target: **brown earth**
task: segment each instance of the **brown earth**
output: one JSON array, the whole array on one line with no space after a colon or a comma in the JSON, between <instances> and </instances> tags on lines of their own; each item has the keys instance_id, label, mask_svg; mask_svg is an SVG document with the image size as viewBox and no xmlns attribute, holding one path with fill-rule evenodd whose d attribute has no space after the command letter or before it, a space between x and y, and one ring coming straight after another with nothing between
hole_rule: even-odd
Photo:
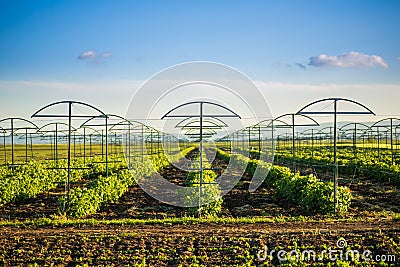
<instances>
[{"instance_id":1,"label":"brown earth","mask_svg":"<svg viewBox=\"0 0 400 267\"><path fill-rule=\"evenodd\" d=\"M400 221L375 216L370 212L387 210L398 212L399 204L399 193L396 189L375 184L362 178L357 178L350 184L354 197L347 219L351 222L293 222L238 224L220 224L212 223L180 225L84 225L49 227L24 226L18 227L0 226L0 262L5 266L52 266L75 266L79 265L96 266L230 266L256 265L275 266L280 263L276 256L271 260L257 261L257 253L266 245L269 251L283 249L287 251L294 249L313 249L319 252L325 249L337 249L337 240L341 237L346 238L348 248L362 251L367 249L372 251L374 255L395 255L397 262L391 262L392 266L400 266ZM304 215L309 219L322 219L322 217L305 214L298 206L275 199L273 189L261 188L251 194L247 190L251 177L245 176L224 198L222 215L236 217L291 215ZM96 219L153 218L180 217L185 215L185 210L161 203L144 193L136 184L130 188L116 203L107 204L97 213L87 217ZM57 197L63 189L59 188L23 202L0 207L0 215L2 219L19 219L47 217L58 213ZM162 175L177 184L184 184L186 172L170 165L162 171ZM218 171L227 165L221 160L214 160L213 167ZM314 261L309 264L324 266L331 261L326 258L321 261ZM351 221L351 216L365 215L366 221ZM362 262L360 266L365 266L368 262ZM193 153L187 157L193 158ZM350 266L356 265L352 261Z\"/></svg>"},{"instance_id":2,"label":"brown earth","mask_svg":"<svg viewBox=\"0 0 400 267\"><path fill-rule=\"evenodd\" d=\"M335 223L321 222L293 222L271 223L235 224L160 225L149 225L127 226L105 225L65 227L32 227L28 228L0 227L0 261L6 266L28 265L35 263L39 266L49 265L64 266L75 266L81 264L92 266L185 266L199 264L206 266L241 266L247 264L251 266L259 265L274 266L280 263L276 256L270 261L258 261L257 254L266 244L269 253L272 249L289 251L296 248L300 250L313 249L319 254L325 249L338 249L336 241L340 238L345 238L348 249L356 249L360 251L371 250L374 255L394 255L399 261L400 223L387 220L369 222ZM331 261L325 258L322 262L317 259L313 264L320 263L324 265Z\"/></svg>"}]
</instances>

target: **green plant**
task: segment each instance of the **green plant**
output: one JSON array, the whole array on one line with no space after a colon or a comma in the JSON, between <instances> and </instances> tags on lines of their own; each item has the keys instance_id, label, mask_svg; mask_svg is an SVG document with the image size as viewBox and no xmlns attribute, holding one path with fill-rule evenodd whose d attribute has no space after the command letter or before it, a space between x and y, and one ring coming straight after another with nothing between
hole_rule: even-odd
<instances>
[{"instance_id":1,"label":"green plant","mask_svg":"<svg viewBox=\"0 0 400 267\"><path fill-rule=\"evenodd\" d=\"M200 189L191 192L193 193L187 196L186 191L182 193L185 195L184 203L190 206L199 203L199 199L202 203L208 203L202 205L199 210L199 207L194 207L188 208L188 212L190 216L199 215L209 217L218 216L221 212L223 200L221 196L221 192L218 184L214 183L214 182L218 175L210 168L212 167L205 156L204 150L202 154L203 156L202 162L203 166L202 177L203 184L201 189L202 191L201 200L200 197ZM199 187L200 185L200 170L195 170L188 173L187 180L187 184L191 187ZM194 159L191 169L200 169L200 155Z\"/></svg>"},{"instance_id":2,"label":"green plant","mask_svg":"<svg viewBox=\"0 0 400 267\"><path fill-rule=\"evenodd\" d=\"M250 175L254 175L257 168L264 169L268 175L264 183L269 187L274 188L277 196L281 198L300 205L305 211L314 213L327 214L334 212L334 202L333 198L334 192L333 183L329 182L321 182L313 175L303 176L298 173L292 173L290 169L286 167L276 166L272 166L262 161L254 159L252 160L240 154L230 155L223 151L219 150L217 156L226 161L234 159L234 163L246 166L246 172ZM337 193L339 205L337 210L342 213L346 212L349 206L350 206L351 196L350 190L346 187L339 186Z\"/></svg>"}]
</instances>

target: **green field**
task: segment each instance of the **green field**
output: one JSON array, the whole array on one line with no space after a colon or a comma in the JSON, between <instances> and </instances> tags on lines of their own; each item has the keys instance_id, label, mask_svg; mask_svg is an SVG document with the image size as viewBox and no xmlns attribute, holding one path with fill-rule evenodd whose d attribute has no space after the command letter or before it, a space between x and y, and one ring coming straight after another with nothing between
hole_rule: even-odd
<instances>
[{"instance_id":1,"label":"green field","mask_svg":"<svg viewBox=\"0 0 400 267\"><path fill-rule=\"evenodd\" d=\"M227 146L219 144L223 150L216 151L210 146L205 146L203 162L209 170L202 175L205 182L213 182L224 170L235 174L237 166L227 171L227 165L230 161L247 164L245 173L232 191L198 211L197 208L177 208L151 198L137 184L138 179L146 179L158 172L166 179L178 185L198 186L199 173L195 171L184 171L171 164L157 144L153 144L153 154L140 156L141 147L137 146L133 150L137 157L123 158L121 146L110 146L109 150L117 155L109 155L108 176L99 145L91 147L93 154L82 159L82 146L75 146L75 154L72 158L71 189L70 194L66 195L66 160L60 156L58 162L53 160L54 154L49 145L35 145L36 156L34 160L12 169L6 166L0 167L0 229L0 262L9 266L21 265L42 266L46 265L75 266L118 266L122 265L139 266L212 266L216 265L227 266L334 266L395 266L400 256L399 224L400 212L400 192L396 180L387 180L385 175L346 172L342 168L339 192L339 213L335 214L333 208L333 189L328 170L322 171L316 176L300 164L332 164L331 150L323 145L310 156L310 146L298 146L296 162L299 174L292 170L291 146L282 147L276 151L277 164L288 162L287 167L269 164L258 160L259 151L253 150L250 154L251 158L227 152ZM271 250L314 250L318 253L327 249L335 249L336 241L341 238L347 240L347 250L370 250L375 255L385 255L386 259L383 263L376 259L351 261L341 260L332 261L326 256L314 261L287 258L286 262L275 258L257 259L258 252L266 247ZM342 147L339 151L340 163L352 168L357 165L376 169L391 166L391 156L383 152L380 165L376 165L377 157L367 149L359 148L356 162L351 147ZM188 159L196 167L199 163L199 149L185 144L186 148L169 159L178 164ZM247 189L255 170L259 167L271 171L260 188L251 194ZM210 186L203 197L214 198L219 191L218 187ZM66 145L60 145L60 155L66 155ZM217 157L209 162L209 156L215 153ZM391 175L397 176L396 169L390 169ZM23 157L23 149L19 148L18 153ZM132 171L127 170L128 162Z\"/></svg>"}]
</instances>

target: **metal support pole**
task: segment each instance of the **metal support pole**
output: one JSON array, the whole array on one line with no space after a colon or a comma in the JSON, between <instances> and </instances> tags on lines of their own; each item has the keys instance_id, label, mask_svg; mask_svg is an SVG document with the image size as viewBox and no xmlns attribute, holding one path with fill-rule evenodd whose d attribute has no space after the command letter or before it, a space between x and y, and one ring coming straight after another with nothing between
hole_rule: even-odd
<instances>
[{"instance_id":1,"label":"metal support pole","mask_svg":"<svg viewBox=\"0 0 400 267\"><path fill-rule=\"evenodd\" d=\"M249 145L248 143L249 148L247 149L251 149L252 148L251 143L251 127L248 127L248 139Z\"/></svg>"},{"instance_id":2,"label":"metal support pole","mask_svg":"<svg viewBox=\"0 0 400 267\"><path fill-rule=\"evenodd\" d=\"M12 156L12 171L14 171L14 134L13 119L11 119L11 140Z\"/></svg>"},{"instance_id":3,"label":"metal support pole","mask_svg":"<svg viewBox=\"0 0 400 267\"><path fill-rule=\"evenodd\" d=\"M355 129L354 127L353 141L354 157L355 159L357 156L357 149L356 145L357 129L357 124L355 123L354 125Z\"/></svg>"},{"instance_id":4,"label":"metal support pole","mask_svg":"<svg viewBox=\"0 0 400 267\"><path fill-rule=\"evenodd\" d=\"M28 130L26 127L25 132L25 160L27 163L28 159Z\"/></svg>"},{"instance_id":5,"label":"metal support pole","mask_svg":"<svg viewBox=\"0 0 400 267\"><path fill-rule=\"evenodd\" d=\"M50 145L51 155L51 159L54 160L55 158L54 152L55 153L53 142L54 144L54 138L50 135L48 139L50 140Z\"/></svg>"},{"instance_id":6,"label":"metal support pole","mask_svg":"<svg viewBox=\"0 0 400 267\"><path fill-rule=\"evenodd\" d=\"M335 213L337 213L338 203L337 192L338 180L337 182L338 176L338 172L337 153L337 100L335 100L334 103L334 134L333 132L334 138L333 136L334 140L334 209Z\"/></svg>"},{"instance_id":7,"label":"metal support pole","mask_svg":"<svg viewBox=\"0 0 400 267\"><path fill-rule=\"evenodd\" d=\"M71 133L72 115L72 102L69 102L68 121L69 119L68 126L68 152L67 158L68 156L67 163L68 172L67 181L67 203L69 206L70 200L70 185L71 167Z\"/></svg>"},{"instance_id":8,"label":"metal support pole","mask_svg":"<svg viewBox=\"0 0 400 267\"><path fill-rule=\"evenodd\" d=\"M151 151L151 155L153 155L153 129L151 129L150 134L150 139Z\"/></svg>"},{"instance_id":9,"label":"metal support pole","mask_svg":"<svg viewBox=\"0 0 400 267\"><path fill-rule=\"evenodd\" d=\"M108 171L109 173L108 166L108 118L106 115L105 119L106 135L106 141L105 139L106 145L106 177L108 177Z\"/></svg>"},{"instance_id":10,"label":"metal support pole","mask_svg":"<svg viewBox=\"0 0 400 267\"><path fill-rule=\"evenodd\" d=\"M203 146L202 142L203 128L203 102L200 102L200 143L199 147L200 151L200 179L199 198L199 208L198 213L199 211L199 217L201 217L201 203L202 196L203 174Z\"/></svg>"},{"instance_id":11,"label":"metal support pole","mask_svg":"<svg viewBox=\"0 0 400 267\"><path fill-rule=\"evenodd\" d=\"M55 155L56 161L58 164L58 126L56 122L55 128L56 126L55 135Z\"/></svg>"},{"instance_id":12,"label":"metal support pole","mask_svg":"<svg viewBox=\"0 0 400 267\"><path fill-rule=\"evenodd\" d=\"M377 127L377 136L378 140L377 138L378 152L378 158L380 158L380 136L379 127Z\"/></svg>"},{"instance_id":13,"label":"metal support pole","mask_svg":"<svg viewBox=\"0 0 400 267\"><path fill-rule=\"evenodd\" d=\"M295 173L296 171L296 156L295 139L295 114L291 114L292 118L292 149L293 165L293 169Z\"/></svg>"},{"instance_id":14,"label":"metal support pole","mask_svg":"<svg viewBox=\"0 0 400 267\"><path fill-rule=\"evenodd\" d=\"M83 152L84 164L86 164L86 129L84 126L83 131Z\"/></svg>"},{"instance_id":15,"label":"metal support pole","mask_svg":"<svg viewBox=\"0 0 400 267\"><path fill-rule=\"evenodd\" d=\"M114 155L118 154L117 153L117 135L115 131L114 136L114 141L115 139L114 148Z\"/></svg>"},{"instance_id":16,"label":"metal support pole","mask_svg":"<svg viewBox=\"0 0 400 267\"><path fill-rule=\"evenodd\" d=\"M74 158L76 158L76 135L74 131L73 138L74 147L73 152Z\"/></svg>"},{"instance_id":17,"label":"metal support pole","mask_svg":"<svg viewBox=\"0 0 400 267\"><path fill-rule=\"evenodd\" d=\"M394 158L393 143L393 118L390 118L390 142L391 152L392 166L394 163Z\"/></svg>"},{"instance_id":18,"label":"metal support pole","mask_svg":"<svg viewBox=\"0 0 400 267\"><path fill-rule=\"evenodd\" d=\"M104 131L102 128L101 133L101 150L102 160L104 157Z\"/></svg>"},{"instance_id":19,"label":"metal support pole","mask_svg":"<svg viewBox=\"0 0 400 267\"><path fill-rule=\"evenodd\" d=\"M130 168L131 164L131 142L130 138L131 140L130 133L130 124L128 124L128 149L127 156L128 154L128 165Z\"/></svg>"},{"instance_id":20,"label":"metal support pole","mask_svg":"<svg viewBox=\"0 0 400 267\"><path fill-rule=\"evenodd\" d=\"M158 132L157 139L157 154L161 153L160 152L160 144L161 140L160 136L160 132Z\"/></svg>"},{"instance_id":21,"label":"metal support pole","mask_svg":"<svg viewBox=\"0 0 400 267\"><path fill-rule=\"evenodd\" d=\"M312 160L314 156L314 129L311 129L311 135L312 149Z\"/></svg>"},{"instance_id":22,"label":"metal support pole","mask_svg":"<svg viewBox=\"0 0 400 267\"><path fill-rule=\"evenodd\" d=\"M91 158L93 154L92 153L92 134L90 134L89 137L89 148L90 146L89 150L90 148L89 154L90 152L90 156Z\"/></svg>"},{"instance_id":23,"label":"metal support pole","mask_svg":"<svg viewBox=\"0 0 400 267\"><path fill-rule=\"evenodd\" d=\"M259 124L258 129L258 150L261 156L261 127Z\"/></svg>"},{"instance_id":24,"label":"metal support pole","mask_svg":"<svg viewBox=\"0 0 400 267\"><path fill-rule=\"evenodd\" d=\"M5 166L7 163L7 156L6 141L6 135L4 131L3 140L4 154L5 162Z\"/></svg>"},{"instance_id":25,"label":"metal support pole","mask_svg":"<svg viewBox=\"0 0 400 267\"><path fill-rule=\"evenodd\" d=\"M30 148L31 152L31 159L32 161L34 157L33 154L33 144L32 137L32 133L30 133L30 146L31 150Z\"/></svg>"},{"instance_id":26,"label":"metal support pole","mask_svg":"<svg viewBox=\"0 0 400 267\"><path fill-rule=\"evenodd\" d=\"M141 128L141 154L142 164L144 161L144 147L145 143L144 134L144 129L143 129L144 127L142 123Z\"/></svg>"}]
</instances>

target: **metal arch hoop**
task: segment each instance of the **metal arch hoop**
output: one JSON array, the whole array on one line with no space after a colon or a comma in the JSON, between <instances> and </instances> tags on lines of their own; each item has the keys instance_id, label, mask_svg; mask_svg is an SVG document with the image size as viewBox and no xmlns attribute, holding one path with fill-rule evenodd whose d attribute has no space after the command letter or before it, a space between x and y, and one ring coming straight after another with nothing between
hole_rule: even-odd
<instances>
[{"instance_id":1,"label":"metal arch hoop","mask_svg":"<svg viewBox=\"0 0 400 267\"><path fill-rule=\"evenodd\" d=\"M143 128L149 129L149 127L142 123L138 121L131 121L123 117L116 115L107 115L111 117L116 117L122 119L122 120L117 123L111 124L112 125L109 130L110 131L118 131L122 130L115 127L120 126L128 126L127 133L128 131L127 137L126 154L128 155L124 156L128 159L128 166L131 166L131 153L130 155L131 147L131 131L135 131L137 127L140 127L142 138L142 142L146 142L144 140L144 133ZM144 146L142 143L141 146L141 155L143 161L144 148Z\"/></svg>"},{"instance_id":2,"label":"metal arch hoop","mask_svg":"<svg viewBox=\"0 0 400 267\"><path fill-rule=\"evenodd\" d=\"M103 125L94 125L86 124L89 122L94 119L101 118L103 117L95 116L93 116L91 117L80 125L80 128L86 126L105 126ZM129 122L130 121L125 118L121 116L113 114L105 114L103 115L107 117L108 118L110 118L115 117L121 119L121 120ZM108 126L115 125L113 124L108 124Z\"/></svg>"},{"instance_id":3,"label":"metal arch hoop","mask_svg":"<svg viewBox=\"0 0 400 267\"><path fill-rule=\"evenodd\" d=\"M126 125L131 125L136 127L133 123L133 122L139 124L142 128L142 133L144 128L147 130L151 129L146 125L138 121L132 121L125 118L121 116L113 114L106 114L106 117L109 118L113 118L113 117L121 119L121 121L117 123L109 124L108 122L107 127L107 128L106 130L110 130L110 131L115 127L120 125L124 125L124 124L121 123L128 123ZM80 128L84 127L93 126L105 126L103 125L95 125L87 124L91 121L100 117L91 117L80 125ZM128 132L129 134L132 129L131 128ZM144 152L142 147L142 149L142 155ZM130 162L130 157L128 157L129 159L128 161ZM108 126L112 126L109 129ZM106 143L106 149L108 145Z\"/></svg>"},{"instance_id":4,"label":"metal arch hoop","mask_svg":"<svg viewBox=\"0 0 400 267\"><path fill-rule=\"evenodd\" d=\"M228 127L228 126L225 122L220 119L216 117L209 117L208 120L208 122L214 123L216 122L212 122L211 119L213 119L221 123L222 125L222 127ZM177 128L181 127L182 125L179 125L186 121L192 119L192 118L188 117L190 118L185 118L185 119L181 121L177 124L174 126ZM192 121L188 123L199 122L199 120L197 121ZM183 125L186 126L189 124L187 124ZM217 125L216 123L215 125Z\"/></svg>"},{"instance_id":5,"label":"metal arch hoop","mask_svg":"<svg viewBox=\"0 0 400 267\"><path fill-rule=\"evenodd\" d=\"M316 112L310 111L311 112L303 111L306 109L311 106L320 102L329 101L335 101L333 102L341 101L350 102L362 107L368 111L366 112L336 112L336 114L348 115L355 114L353 115L362 114L369 114L376 115L373 111L366 106L356 101L350 99L340 98L324 98L326 99L321 99L313 102L305 106L296 113L297 114L335 114L334 112L330 112L320 111Z\"/></svg>"},{"instance_id":6,"label":"metal arch hoop","mask_svg":"<svg viewBox=\"0 0 400 267\"><path fill-rule=\"evenodd\" d=\"M313 124L296 124L292 123L292 125L288 124L289 125L292 127L293 126L319 126L319 123L315 120L309 116L303 114L293 113L288 113L279 116L272 120L274 120L275 121L287 116L300 116L308 119L315 123Z\"/></svg>"},{"instance_id":7,"label":"metal arch hoop","mask_svg":"<svg viewBox=\"0 0 400 267\"><path fill-rule=\"evenodd\" d=\"M211 117L215 118L216 117L222 118L223 117L227 118L229 117L242 119L237 113L230 109L220 104L207 101L192 101L190 102L184 103L173 108L161 117L161 119L170 118L177 118L181 117L186 118L192 118L196 117L200 119L200 124L199 131L200 129L199 138L199 151L200 155L199 178L199 193L198 206L199 216L201 216L201 212L203 189L203 131L203 119ZM172 112L180 108L189 105L193 104L199 104L199 115L171 115ZM231 113L229 114L224 114L216 115L218 114L210 115L204 115L204 105L206 104L216 106L221 108Z\"/></svg>"},{"instance_id":8,"label":"metal arch hoop","mask_svg":"<svg viewBox=\"0 0 400 267\"><path fill-rule=\"evenodd\" d=\"M4 160L5 162L3 163L7 164L7 159L6 144L6 132L0 125L0 133L4 134L3 135L2 138L3 136L3 140L4 156Z\"/></svg>"},{"instance_id":9,"label":"metal arch hoop","mask_svg":"<svg viewBox=\"0 0 400 267\"><path fill-rule=\"evenodd\" d=\"M126 122L130 123L128 120L121 116L113 114L105 114L102 116L92 116L82 123L79 128L83 128L84 129L89 126L92 127L100 126L104 126L106 131L105 138L106 136L106 166L108 166L108 148L109 150L108 143L108 136L111 129L113 127L121 122L110 124L108 121L109 119L114 117L120 119L124 122ZM95 119L99 119L100 118L106 118L105 123L103 124L87 124L91 121ZM101 134L102 142L102 152L103 150L103 134ZM107 171L106 171L108 174L108 167L106 167ZM111 126L110 128L108 127Z\"/></svg>"},{"instance_id":10,"label":"metal arch hoop","mask_svg":"<svg viewBox=\"0 0 400 267\"><path fill-rule=\"evenodd\" d=\"M355 123L349 122L351 123L348 123L339 128L338 130L343 131L345 127L349 126L350 125L359 125L363 126L367 128L366 130L371 128L371 127L363 123ZM351 128L347 129L350 130L354 130L354 127L353 129Z\"/></svg>"},{"instance_id":11,"label":"metal arch hoop","mask_svg":"<svg viewBox=\"0 0 400 267\"><path fill-rule=\"evenodd\" d=\"M168 115L172 112L184 106L194 104L208 104L220 107L232 113L234 115L215 115L211 116L203 115L203 117L237 117L240 119L241 119L240 115L239 115L230 109L220 104L207 101L191 101L177 106L172 109L162 116L161 120L162 119L169 117L198 117L200 116L195 116L181 115L183 116L177 115Z\"/></svg>"},{"instance_id":12,"label":"metal arch hoop","mask_svg":"<svg viewBox=\"0 0 400 267\"><path fill-rule=\"evenodd\" d=\"M397 128L400 124L400 123L397 125L393 125L393 121L396 120L396 121L400 121L400 119L391 117L392 118L387 118L379 120L379 121L374 123L371 127L371 129L375 127L379 130L380 127L383 127L388 129L389 132L390 130L390 146L392 162L392 166L394 163L394 157L393 138L393 127ZM388 125L377 125L380 123L384 121L390 121L390 124ZM379 142L378 144L378 156L379 154ZM379 141L379 135L378 137L378 143Z\"/></svg>"},{"instance_id":13,"label":"metal arch hoop","mask_svg":"<svg viewBox=\"0 0 400 267\"><path fill-rule=\"evenodd\" d=\"M271 127L280 128L290 128L291 126L291 125L284 121L279 119L268 119L263 121L262 121L252 127L255 127L270 128L270 126L271 124ZM274 125L274 122L279 122L283 124L281 125ZM266 122L269 121L269 123L264 127L262 127L264 122Z\"/></svg>"},{"instance_id":14,"label":"metal arch hoop","mask_svg":"<svg viewBox=\"0 0 400 267\"><path fill-rule=\"evenodd\" d=\"M60 101L49 104L43 107L34 113L30 118L37 117L68 118L68 159L67 168L68 172L67 181L66 188L67 186L67 202L69 206L70 200L70 188L71 166L71 137L72 117L82 118L89 117L89 118L96 117L102 117L105 119L106 127L106 144L108 144L107 137L107 116L104 112L97 108L92 105L83 102L77 101L67 100L63 100L65 101ZM101 114L100 116L86 115L72 115L72 105L74 104L82 105L93 109L97 111ZM54 114L38 114L48 108L52 106L58 105L61 104L68 104L68 115ZM108 176L108 146L106 145L106 172L106 176Z\"/></svg>"},{"instance_id":15,"label":"metal arch hoop","mask_svg":"<svg viewBox=\"0 0 400 267\"><path fill-rule=\"evenodd\" d=\"M65 100L67 101L60 101L49 104L43 107L37 111L32 115L31 114L31 118L36 117L69 117L65 115L47 114L38 114L42 111L52 106L54 106L60 104L79 104L85 106L87 106L97 111L103 115L103 116L107 116L104 112L94 106L83 102L77 101L71 101ZM95 116L82 116L76 115L73 117L97 117Z\"/></svg>"},{"instance_id":16,"label":"metal arch hoop","mask_svg":"<svg viewBox=\"0 0 400 267\"><path fill-rule=\"evenodd\" d=\"M55 144L54 142L55 147L54 156L55 161L58 162L58 133L68 133L69 129L69 126L68 124L61 122L53 122L46 124L37 129L36 133L39 134L41 134L41 138L42 140L46 138L45 134L50 132L54 132L55 133L54 140ZM55 130L50 131L43 131L43 128L50 126L51 125L55 125ZM63 131L58 130L58 125L60 125L67 126L68 128L67 130L61 130ZM77 129L72 126L71 127L71 132L74 131L74 133Z\"/></svg>"},{"instance_id":17,"label":"metal arch hoop","mask_svg":"<svg viewBox=\"0 0 400 267\"><path fill-rule=\"evenodd\" d=\"M272 120L272 124L274 120L279 120L283 118L283 117L287 117L290 116L292 121L289 127L293 128L292 129L292 149L293 167L294 171L297 171L296 160L296 155L295 136L295 127L298 126L319 126L319 124L317 121L310 117L306 115L294 113L288 113L279 116ZM304 124L296 124L295 122L295 118L296 116L300 116L312 121L314 123Z\"/></svg>"},{"instance_id":18,"label":"metal arch hoop","mask_svg":"<svg viewBox=\"0 0 400 267\"><path fill-rule=\"evenodd\" d=\"M14 133L18 131L19 130L23 130L24 128L27 132L28 129L32 130L38 129L38 126L32 122L26 119L22 118L14 117L9 117L11 118L7 118L0 120L0 124L1 122L10 121L11 123L11 125L9 129L7 128L3 128L1 129L6 130L4 133L8 130L10 130L11 143L12 157L12 163L11 168L12 166L12 171L14 171L15 163L14 143ZM25 122L33 126L34 127L14 127L14 121L16 120ZM27 159L27 136L26 138L26 161Z\"/></svg>"},{"instance_id":19,"label":"metal arch hoop","mask_svg":"<svg viewBox=\"0 0 400 267\"><path fill-rule=\"evenodd\" d=\"M85 127L81 127L78 129L84 128L94 131L88 135L94 135L96 132L97 135L101 135L101 134L98 130L93 128L89 126L83 126Z\"/></svg>"},{"instance_id":20,"label":"metal arch hoop","mask_svg":"<svg viewBox=\"0 0 400 267\"><path fill-rule=\"evenodd\" d=\"M204 126L203 124L203 129L212 129L210 128L218 129L222 129L223 127L227 127L227 124L226 126L222 125L222 126L217 124L217 123L212 121L208 119L203 120L203 123L209 123L212 125ZM200 120L199 119L187 123L187 124L178 127L176 127L181 129L188 128L199 128L200 126L195 125L191 125L191 124L200 122Z\"/></svg>"},{"instance_id":21,"label":"metal arch hoop","mask_svg":"<svg viewBox=\"0 0 400 267\"><path fill-rule=\"evenodd\" d=\"M397 118L391 117L389 118L385 118L378 121L371 125L371 129L373 127L390 127L390 125L386 126L382 125L377 125L380 123L384 121L393 120L391 121L396 120L400 121L400 118ZM398 127L400 124L400 123L397 125Z\"/></svg>"},{"instance_id":22,"label":"metal arch hoop","mask_svg":"<svg viewBox=\"0 0 400 267\"><path fill-rule=\"evenodd\" d=\"M38 129L38 126L34 123L26 119L22 118L14 117L9 117L11 118L7 118L0 120L0 123L8 120L18 120L26 122L34 126L34 128L20 127L18 128L21 129ZM4 129L3 127L2 129Z\"/></svg>"},{"instance_id":23,"label":"metal arch hoop","mask_svg":"<svg viewBox=\"0 0 400 267\"><path fill-rule=\"evenodd\" d=\"M124 125L131 125L136 127L133 127L136 128L138 126L143 126L147 128L148 128L148 126L140 122L136 121L131 121L124 118L123 119L123 120L115 124L112 124L112 127L110 127L110 130L113 130L114 127ZM134 126L136 125L133 123L139 124L136 126ZM127 123L129 124L122 124L124 123L128 122Z\"/></svg>"},{"instance_id":24,"label":"metal arch hoop","mask_svg":"<svg viewBox=\"0 0 400 267\"><path fill-rule=\"evenodd\" d=\"M204 131L206 131L202 133L210 133L214 134L218 133L213 129L211 128L203 128ZM184 133L187 134L195 134L199 135L199 133L194 132L198 129L193 128L188 130Z\"/></svg>"},{"instance_id":25,"label":"metal arch hoop","mask_svg":"<svg viewBox=\"0 0 400 267\"><path fill-rule=\"evenodd\" d=\"M55 124L68 126L68 124L61 122L52 122L47 124L46 124L42 126L39 129L38 127L37 133L41 133L50 132L48 131L43 132L42 129L45 127L52 125L57 125ZM73 127L73 131L78 130L75 127L71 126L72 129Z\"/></svg>"},{"instance_id":26,"label":"metal arch hoop","mask_svg":"<svg viewBox=\"0 0 400 267\"><path fill-rule=\"evenodd\" d=\"M337 150L337 115L359 115L363 114L370 115L376 115L373 111L364 105L356 101L350 99L340 98L325 98L313 102L305 106L299 110L296 114L316 114L314 115L321 114L329 114L334 115L333 127L334 129L334 169L334 210L337 214L338 202L337 191L338 183L337 179L338 177L338 173ZM352 103L362 107L367 111L361 112L363 111L357 111L359 112L354 111L338 112L337 109L337 101L343 101ZM333 101L334 105L334 111L303 111L313 105L322 102L326 101Z\"/></svg>"}]
</instances>

